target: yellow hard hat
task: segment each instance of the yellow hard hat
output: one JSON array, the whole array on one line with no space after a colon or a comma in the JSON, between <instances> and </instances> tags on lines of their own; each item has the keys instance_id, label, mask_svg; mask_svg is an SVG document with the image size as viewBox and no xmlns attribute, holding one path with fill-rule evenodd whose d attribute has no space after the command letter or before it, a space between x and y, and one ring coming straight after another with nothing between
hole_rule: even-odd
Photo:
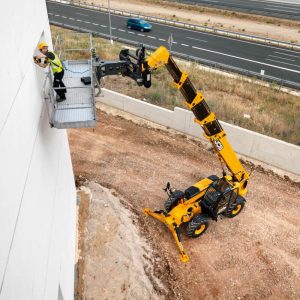
<instances>
[{"instance_id":1,"label":"yellow hard hat","mask_svg":"<svg viewBox=\"0 0 300 300\"><path fill-rule=\"evenodd\" d=\"M49 47L47 46L49 45L44 42L40 42L38 45L38 49L41 50L42 50L43 47Z\"/></svg>"}]
</instances>

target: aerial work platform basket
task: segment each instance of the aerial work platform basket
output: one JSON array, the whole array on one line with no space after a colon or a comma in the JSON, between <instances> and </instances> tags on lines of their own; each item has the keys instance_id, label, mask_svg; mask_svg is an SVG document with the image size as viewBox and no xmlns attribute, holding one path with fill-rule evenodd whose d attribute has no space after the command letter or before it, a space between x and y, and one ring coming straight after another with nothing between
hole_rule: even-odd
<instances>
[{"instance_id":1,"label":"aerial work platform basket","mask_svg":"<svg viewBox=\"0 0 300 300\"><path fill-rule=\"evenodd\" d=\"M46 103L50 126L60 129L65 128L73 128L92 127L96 125L95 90L93 74L92 55L91 51L92 47L92 35L85 33L71 33L64 36L58 36L55 44L54 51L60 58L63 64L64 70L64 74L63 81L66 87L66 100L62 102L57 102L57 94L53 87L53 75L50 67L46 75L44 90L44 96ZM90 78L90 83L86 84L80 79L84 77Z\"/></svg>"}]
</instances>

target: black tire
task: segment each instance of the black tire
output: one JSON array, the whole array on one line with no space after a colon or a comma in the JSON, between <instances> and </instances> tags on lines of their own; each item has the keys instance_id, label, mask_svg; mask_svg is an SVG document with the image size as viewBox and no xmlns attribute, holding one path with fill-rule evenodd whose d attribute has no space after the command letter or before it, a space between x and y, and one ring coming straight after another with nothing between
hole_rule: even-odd
<instances>
[{"instance_id":1,"label":"black tire","mask_svg":"<svg viewBox=\"0 0 300 300\"><path fill-rule=\"evenodd\" d=\"M165 201L164 205L166 212L170 212L177 204L178 203L178 199L170 197Z\"/></svg>"},{"instance_id":2,"label":"black tire","mask_svg":"<svg viewBox=\"0 0 300 300\"><path fill-rule=\"evenodd\" d=\"M243 209L245 205L245 201L246 202L244 198L240 196L238 196L235 202L231 204L227 211L223 214L225 217L230 218L236 217Z\"/></svg>"},{"instance_id":3,"label":"black tire","mask_svg":"<svg viewBox=\"0 0 300 300\"><path fill-rule=\"evenodd\" d=\"M188 225L186 231L187 236L191 237L192 238L197 238L203 234L207 229L209 225L209 218L205 216L200 214L196 216L188 223Z\"/></svg>"},{"instance_id":4,"label":"black tire","mask_svg":"<svg viewBox=\"0 0 300 300\"><path fill-rule=\"evenodd\" d=\"M207 177L209 179L213 181L213 182L219 179L219 177L215 175L211 175Z\"/></svg>"}]
</instances>

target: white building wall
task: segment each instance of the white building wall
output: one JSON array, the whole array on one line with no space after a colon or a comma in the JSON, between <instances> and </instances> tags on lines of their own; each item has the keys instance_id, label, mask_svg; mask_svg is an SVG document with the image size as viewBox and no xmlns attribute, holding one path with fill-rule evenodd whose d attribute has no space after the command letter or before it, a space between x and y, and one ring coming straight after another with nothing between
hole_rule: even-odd
<instances>
[{"instance_id":1,"label":"white building wall","mask_svg":"<svg viewBox=\"0 0 300 300\"><path fill-rule=\"evenodd\" d=\"M32 58L39 40L44 36L44 40L52 46L45 0L28 0L26 1L0 1L0 36L1 40L0 55L1 59L0 78L0 196L0 299L58 299L59 285L64 299L73 299L74 287L75 239L76 233L76 192L66 131L50 128L42 96L43 80L45 71L34 64Z\"/></svg>"}]
</instances>

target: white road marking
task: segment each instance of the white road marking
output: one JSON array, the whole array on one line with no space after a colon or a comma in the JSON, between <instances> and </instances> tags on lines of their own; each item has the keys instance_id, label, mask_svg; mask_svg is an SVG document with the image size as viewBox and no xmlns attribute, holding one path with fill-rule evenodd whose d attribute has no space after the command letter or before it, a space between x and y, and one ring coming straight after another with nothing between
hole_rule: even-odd
<instances>
[{"instance_id":1,"label":"white road marking","mask_svg":"<svg viewBox=\"0 0 300 300\"><path fill-rule=\"evenodd\" d=\"M71 20L76 20L73 18L68 18Z\"/></svg>"},{"instance_id":2,"label":"white road marking","mask_svg":"<svg viewBox=\"0 0 300 300\"><path fill-rule=\"evenodd\" d=\"M182 46L188 47L190 45L184 44L181 43Z\"/></svg>"},{"instance_id":3,"label":"white road marking","mask_svg":"<svg viewBox=\"0 0 300 300\"><path fill-rule=\"evenodd\" d=\"M187 37L185 38L190 39L203 42L207 43L209 41L207 41L200 39L191 37Z\"/></svg>"},{"instance_id":4,"label":"white road marking","mask_svg":"<svg viewBox=\"0 0 300 300\"><path fill-rule=\"evenodd\" d=\"M300 59L300 56L293 55L280 52L274 51L274 53L280 54L292 57L295 57Z\"/></svg>"},{"instance_id":5,"label":"white road marking","mask_svg":"<svg viewBox=\"0 0 300 300\"><path fill-rule=\"evenodd\" d=\"M275 7L282 7L280 5L276 5L266 4L266 6Z\"/></svg>"},{"instance_id":6,"label":"white road marking","mask_svg":"<svg viewBox=\"0 0 300 300\"><path fill-rule=\"evenodd\" d=\"M117 28L111 27L111 29L115 30Z\"/></svg>"},{"instance_id":7,"label":"white road marking","mask_svg":"<svg viewBox=\"0 0 300 300\"><path fill-rule=\"evenodd\" d=\"M299 10L299 6L297 7L293 7L295 8L287 6L273 5L265 5L269 7L273 7L278 8L282 10L283 9L292 9Z\"/></svg>"},{"instance_id":8,"label":"white road marking","mask_svg":"<svg viewBox=\"0 0 300 300\"><path fill-rule=\"evenodd\" d=\"M265 8L269 10L275 11L286 12L293 13L296 11L286 10L281 9L269 8Z\"/></svg>"},{"instance_id":9,"label":"white road marking","mask_svg":"<svg viewBox=\"0 0 300 300\"><path fill-rule=\"evenodd\" d=\"M108 26L104 25L99 25L102 27L106 28Z\"/></svg>"},{"instance_id":10,"label":"white road marking","mask_svg":"<svg viewBox=\"0 0 300 300\"><path fill-rule=\"evenodd\" d=\"M140 33L137 35L141 36L145 36L146 35Z\"/></svg>"},{"instance_id":11,"label":"white road marking","mask_svg":"<svg viewBox=\"0 0 300 300\"><path fill-rule=\"evenodd\" d=\"M60 16L63 18L67 19L67 17L65 16Z\"/></svg>"},{"instance_id":12,"label":"white road marking","mask_svg":"<svg viewBox=\"0 0 300 300\"><path fill-rule=\"evenodd\" d=\"M219 3L219 1L209 0L203 0L206 2Z\"/></svg>"},{"instance_id":13,"label":"white road marking","mask_svg":"<svg viewBox=\"0 0 300 300\"><path fill-rule=\"evenodd\" d=\"M81 22L83 21L78 19L75 21Z\"/></svg>"},{"instance_id":14,"label":"white road marking","mask_svg":"<svg viewBox=\"0 0 300 300\"><path fill-rule=\"evenodd\" d=\"M89 15L80 13L76 13L76 14L89 17Z\"/></svg>"},{"instance_id":15,"label":"white road marking","mask_svg":"<svg viewBox=\"0 0 300 300\"><path fill-rule=\"evenodd\" d=\"M165 39L159 38L160 41L167 41Z\"/></svg>"},{"instance_id":16,"label":"white road marking","mask_svg":"<svg viewBox=\"0 0 300 300\"><path fill-rule=\"evenodd\" d=\"M151 36L147 36L147 37L152 39L156 39L156 37Z\"/></svg>"},{"instance_id":17,"label":"white road marking","mask_svg":"<svg viewBox=\"0 0 300 300\"><path fill-rule=\"evenodd\" d=\"M293 66L295 66L295 64L291 64L289 63L283 62L276 60L271 59L267 59L265 60L272 61L283 64Z\"/></svg>"},{"instance_id":18,"label":"white road marking","mask_svg":"<svg viewBox=\"0 0 300 300\"><path fill-rule=\"evenodd\" d=\"M53 13L48 13L48 15L53 15Z\"/></svg>"},{"instance_id":19,"label":"white road marking","mask_svg":"<svg viewBox=\"0 0 300 300\"><path fill-rule=\"evenodd\" d=\"M269 57L273 57L285 60L290 61L296 61L292 59L291 59L278 56L274 55L268 55Z\"/></svg>"},{"instance_id":20,"label":"white road marking","mask_svg":"<svg viewBox=\"0 0 300 300\"><path fill-rule=\"evenodd\" d=\"M55 14L56 17L59 17L60 15Z\"/></svg>"},{"instance_id":21,"label":"white road marking","mask_svg":"<svg viewBox=\"0 0 300 300\"><path fill-rule=\"evenodd\" d=\"M172 44L179 44L177 42L173 41Z\"/></svg>"},{"instance_id":22,"label":"white road marking","mask_svg":"<svg viewBox=\"0 0 300 300\"><path fill-rule=\"evenodd\" d=\"M117 29L120 31L125 32L125 30L121 29Z\"/></svg>"},{"instance_id":23,"label":"white road marking","mask_svg":"<svg viewBox=\"0 0 300 300\"><path fill-rule=\"evenodd\" d=\"M300 71L286 68L278 66L271 64L269 64L253 60L240 57L223 53L206 49L193 46L192 47L192 48L208 52L215 53L221 55L238 59L251 62L260 64L273 67L276 68L289 71L296 73L300 73Z\"/></svg>"},{"instance_id":24,"label":"white road marking","mask_svg":"<svg viewBox=\"0 0 300 300\"><path fill-rule=\"evenodd\" d=\"M298 3L294 3L298 1L299 2L298 0L286 1L288 0L264 0L266 1L262 1L260 2L272 3L272 4L276 3L283 4L284 1L286 6L291 8L295 7L295 8L299 7L299 4ZM257 0L251 0L249 1L256 2L257 2ZM266 5L268 5L267 3Z\"/></svg>"},{"instance_id":25,"label":"white road marking","mask_svg":"<svg viewBox=\"0 0 300 300\"><path fill-rule=\"evenodd\" d=\"M128 31L129 34L134 34L136 33L132 32Z\"/></svg>"},{"instance_id":26,"label":"white road marking","mask_svg":"<svg viewBox=\"0 0 300 300\"><path fill-rule=\"evenodd\" d=\"M100 25L96 23L92 23L93 25L98 26Z\"/></svg>"},{"instance_id":27,"label":"white road marking","mask_svg":"<svg viewBox=\"0 0 300 300\"><path fill-rule=\"evenodd\" d=\"M83 22L89 24L90 22L89 21L85 21Z\"/></svg>"},{"instance_id":28,"label":"white road marking","mask_svg":"<svg viewBox=\"0 0 300 300\"><path fill-rule=\"evenodd\" d=\"M241 43L251 44L253 45L257 45L263 47L271 48L274 49L278 49L278 47L268 45L264 44L260 44L256 42L250 42L242 40L238 40L234 38L227 37L219 35L218 38L226 39L228 40L232 40L236 42L237 41ZM202 33L200 34L207 35L213 36L213 34L204 32L200 32ZM296 51L295 50L291 50L285 49L285 51L290 51L288 52L296 53ZM179 28L182 30L191 31L193 30ZM168 26L166 25L162 24L164 25L162 26ZM214 37L216 37L215 34Z\"/></svg>"}]
</instances>

